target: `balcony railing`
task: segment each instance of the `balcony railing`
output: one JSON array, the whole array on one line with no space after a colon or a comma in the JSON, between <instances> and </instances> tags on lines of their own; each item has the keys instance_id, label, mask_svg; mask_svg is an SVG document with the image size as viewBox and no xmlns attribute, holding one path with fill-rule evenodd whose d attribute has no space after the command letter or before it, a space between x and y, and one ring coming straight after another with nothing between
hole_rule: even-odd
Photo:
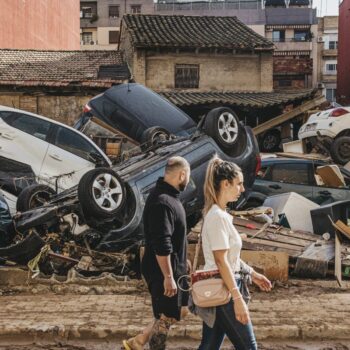
<instances>
[{"instance_id":1,"label":"balcony railing","mask_svg":"<svg viewBox=\"0 0 350 350\"><path fill-rule=\"evenodd\" d=\"M307 39L303 40L305 39L293 38L271 38L272 42L310 42L313 40L310 38Z\"/></svg>"},{"instance_id":2,"label":"balcony railing","mask_svg":"<svg viewBox=\"0 0 350 350\"><path fill-rule=\"evenodd\" d=\"M331 70L324 70L323 74L326 75L337 75L337 71Z\"/></svg>"},{"instance_id":3,"label":"balcony railing","mask_svg":"<svg viewBox=\"0 0 350 350\"><path fill-rule=\"evenodd\" d=\"M232 1L220 1L208 2L210 1L179 2L156 3L154 6L155 11L166 11L170 12L181 11L199 11L222 10L237 10L262 9L262 0L247 0L234 0Z\"/></svg>"}]
</instances>

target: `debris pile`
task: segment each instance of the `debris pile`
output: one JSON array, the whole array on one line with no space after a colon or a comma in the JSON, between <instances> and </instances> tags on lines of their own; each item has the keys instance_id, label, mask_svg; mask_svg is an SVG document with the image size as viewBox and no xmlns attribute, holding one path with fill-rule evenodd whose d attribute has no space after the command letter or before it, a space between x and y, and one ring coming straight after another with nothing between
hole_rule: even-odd
<instances>
[{"instance_id":1,"label":"debris pile","mask_svg":"<svg viewBox=\"0 0 350 350\"><path fill-rule=\"evenodd\" d=\"M273 280L286 281L289 275L310 278L323 278L336 275L338 281L341 285L342 278L350 278L350 227L339 220L336 224L335 238L326 235L322 236L304 230L288 228L274 223L261 222L261 214L270 215L274 211L270 208L244 211L231 211L234 225L242 237L243 244L242 259L255 268ZM202 222L199 222L190 232L189 237L190 243L195 243L200 232ZM190 244L190 254L193 254L193 244ZM203 264L203 255L199 262Z\"/></svg>"}]
</instances>

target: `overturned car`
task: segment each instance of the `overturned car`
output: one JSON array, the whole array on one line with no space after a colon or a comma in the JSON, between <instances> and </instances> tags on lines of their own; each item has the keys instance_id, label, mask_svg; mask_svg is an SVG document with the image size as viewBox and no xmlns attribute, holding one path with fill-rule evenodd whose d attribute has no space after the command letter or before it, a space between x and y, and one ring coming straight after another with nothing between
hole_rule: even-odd
<instances>
[{"instance_id":1,"label":"overturned car","mask_svg":"<svg viewBox=\"0 0 350 350\"><path fill-rule=\"evenodd\" d=\"M48 191L42 185L34 184L24 189L18 197L18 207L23 209L15 221L16 229L22 233L34 228L41 234L52 232L59 232L70 239L86 239L94 249L112 251L123 249L141 241L143 236L142 213L147 195L154 186L159 176L162 176L167 159L174 155L180 155L187 159L191 166L191 179L186 191L182 192L181 199L185 208L189 225L194 224L198 218L203 205L203 187L206 165L214 154L224 159L232 161L242 167L244 173L246 192L237 205L244 203L254 182L256 172L260 164L258 147L254 136L250 128L242 126L233 111L225 107L212 109L197 125L190 117L154 92L138 84L126 84L113 87L101 95L90 101L91 107L82 117L75 127L83 131L91 118L96 118L116 129L129 138L143 145L143 151L111 167L105 167L104 158L100 163L96 157L96 168L89 170L83 175L78 184L56 195L48 195Z\"/></svg>"}]
</instances>

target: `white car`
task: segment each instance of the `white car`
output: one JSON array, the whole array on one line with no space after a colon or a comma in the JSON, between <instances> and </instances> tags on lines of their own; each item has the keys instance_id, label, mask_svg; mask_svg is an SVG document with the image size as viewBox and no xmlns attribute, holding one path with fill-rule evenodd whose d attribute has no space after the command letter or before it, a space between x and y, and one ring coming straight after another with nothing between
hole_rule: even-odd
<instances>
[{"instance_id":1,"label":"white car","mask_svg":"<svg viewBox=\"0 0 350 350\"><path fill-rule=\"evenodd\" d=\"M4 192L12 213L15 209L16 198L22 190L30 184L39 183L49 186L53 192L59 192L78 184L81 177L89 170L95 168L97 163L106 166L110 166L111 162L101 149L88 137L73 128L42 116L16 109L0 106L0 187Z\"/></svg>"},{"instance_id":2,"label":"white car","mask_svg":"<svg viewBox=\"0 0 350 350\"><path fill-rule=\"evenodd\" d=\"M330 153L331 157L335 162L343 165L350 161L350 107L339 107L319 112L310 116L307 122L300 128L298 136L300 140L304 140L314 146L318 143L323 148L325 147Z\"/></svg>"}]
</instances>

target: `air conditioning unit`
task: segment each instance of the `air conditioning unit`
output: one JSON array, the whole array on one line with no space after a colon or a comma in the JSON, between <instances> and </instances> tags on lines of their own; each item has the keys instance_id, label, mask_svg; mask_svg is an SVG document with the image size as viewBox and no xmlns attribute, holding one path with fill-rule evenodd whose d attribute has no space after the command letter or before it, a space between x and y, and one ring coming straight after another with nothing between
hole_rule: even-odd
<instances>
[{"instance_id":1,"label":"air conditioning unit","mask_svg":"<svg viewBox=\"0 0 350 350\"><path fill-rule=\"evenodd\" d=\"M317 38L317 42L321 43L324 42L323 36L320 36Z\"/></svg>"},{"instance_id":2,"label":"air conditioning unit","mask_svg":"<svg viewBox=\"0 0 350 350\"><path fill-rule=\"evenodd\" d=\"M322 89L326 86L322 83L318 83L318 85L317 85L319 89Z\"/></svg>"}]
</instances>

